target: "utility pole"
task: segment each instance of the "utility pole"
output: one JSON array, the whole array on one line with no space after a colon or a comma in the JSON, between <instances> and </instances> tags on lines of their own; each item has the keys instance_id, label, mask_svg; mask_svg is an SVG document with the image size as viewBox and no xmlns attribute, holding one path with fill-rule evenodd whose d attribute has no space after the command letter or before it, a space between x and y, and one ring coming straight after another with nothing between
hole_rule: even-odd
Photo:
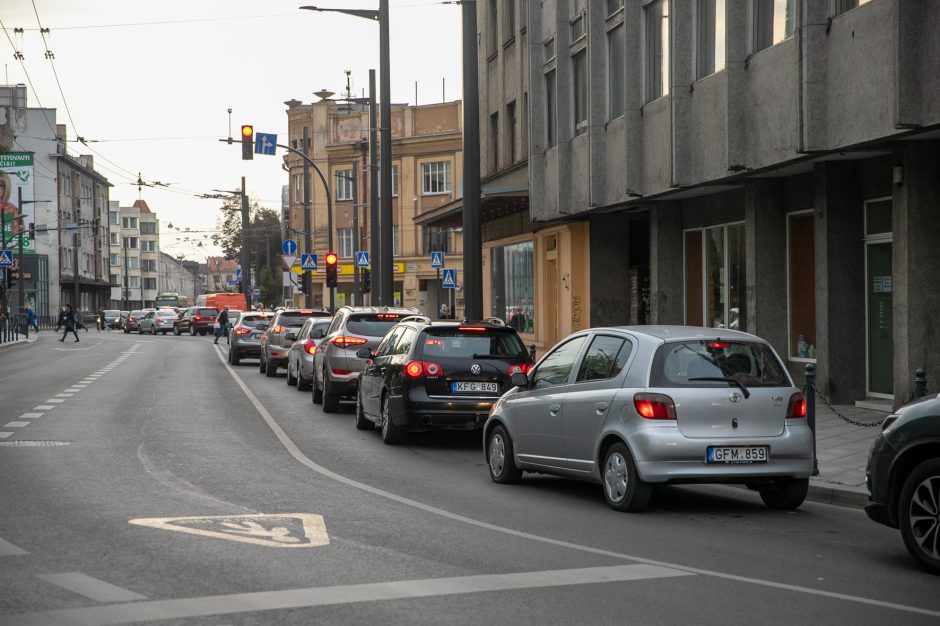
<instances>
[{"instance_id":1,"label":"utility pole","mask_svg":"<svg viewBox=\"0 0 940 626\"><path fill-rule=\"evenodd\" d=\"M380 286L380 305L391 306L393 302L394 275L393 270L393 242L392 185L391 107L390 85L389 20L389 0L380 0L379 17L380 41L380 90L381 112L381 182L380 186L383 191L381 199L381 212L379 229L381 240L379 271L381 275ZM471 3L471 7L475 11L476 3ZM474 70L476 67L476 60L474 56ZM464 153L465 162L468 156ZM466 4L463 11L468 9ZM474 42L476 34L474 29Z\"/></svg>"},{"instance_id":2,"label":"utility pole","mask_svg":"<svg viewBox=\"0 0 940 626\"><path fill-rule=\"evenodd\" d=\"M80 292L80 281L79 258L79 254L81 243L81 238L78 226L73 236L74 250L74 266L73 305L73 309L77 311L81 311Z\"/></svg>"},{"instance_id":3,"label":"utility pole","mask_svg":"<svg viewBox=\"0 0 940 626\"><path fill-rule=\"evenodd\" d=\"M357 252L361 249L361 239L359 227L358 183L358 177L359 173L358 160L354 158L352 164L351 176L352 192L353 220L353 241L354 245L353 254L354 259L353 268L353 305L360 305L361 294L360 293L360 270L358 264Z\"/></svg>"},{"instance_id":4,"label":"utility pole","mask_svg":"<svg viewBox=\"0 0 940 626\"><path fill-rule=\"evenodd\" d=\"M130 310L129 300L130 296L129 289L128 266L128 252L127 239L122 232L123 256L123 268L124 278L123 282L124 286L123 292L124 298L124 310Z\"/></svg>"},{"instance_id":5,"label":"utility pole","mask_svg":"<svg viewBox=\"0 0 940 626\"><path fill-rule=\"evenodd\" d=\"M241 179L241 207L242 229L242 249L241 254L242 276L242 286L246 301L246 306L251 310L252 296L252 281L250 263L250 235L249 231L250 225L248 199L246 191L246 180L244 176Z\"/></svg>"},{"instance_id":6,"label":"utility pole","mask_svg":"<svg viewBox=\"0 0 940 626\"><path fill-rule=\"evenodd\" d=\"M472 320L482 319L482 237L480 211L480 152L479 129L479 96L477 51L477 2L466 2L462 5L463 81L464 106L463 111L463 230L464 318Z\"/></svg>"},{"instance_id":7,"label":"utility pole","mask_svg":"<svg viewBox=\"0 0 940 626\"><path fill-rule=\"evenodd\" d=\"M23 219L24 216L23 211L22 186L17 186L18 198L17 207L20 214L20 226L17 261L18 265L18 281L17 279L18 295L17 301L18 307L18 313L22 314L25 304L25 286L24 281L25 269L23 259L23 240L24 236ZM28 335L28 324L27 326L27 337Z\"/></svg>"},{"instance_id":8,"label":"utility pole","mask_svg":"<svg viewBox=\"0 0 940 626\"><path fill-rule=\"evenodd\" d=\"M313 253L312 234L310 170L309 163L309 132L307 126L304 126L302 139L303 161L303 193L304 253ZM312 279L312 274L305 270L302 275L302 280L305 308L313 308Z\"/></svg>"},{"instance_id":9,"label":"utility pole","mask_svg":"<svg viewBox=\"0 0 940 626\"><path fill-rule=\"evenodd\" d=\"M369 186L370 192L369 203L370 255L373 270L378 266L381 253L379 233L378 168L377 153L377 142L376 127L377 117L375 93L376 89L376 78L374 69L369 69L369 123L370 127L369 140L369 162L370 182ZM377 299L375 293L381 293L381 275L374 270L372 274L374 284L369 296L370 304L375 303Z\"/></svg>"}]
</instances>

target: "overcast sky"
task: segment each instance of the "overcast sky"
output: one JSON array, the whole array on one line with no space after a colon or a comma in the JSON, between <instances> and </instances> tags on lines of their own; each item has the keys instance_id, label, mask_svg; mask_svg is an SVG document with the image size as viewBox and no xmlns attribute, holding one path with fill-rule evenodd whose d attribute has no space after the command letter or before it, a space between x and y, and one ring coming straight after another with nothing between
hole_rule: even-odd
<instances>
[{"instance_id":1,"label":"overcast sky","mask_svg":"<svg viewBox=\"0 0 940 626\"><path fill-rule=\"evenodd\" d=\"M314 4L323 7L378 8L378 0L225 0L142 2L138 0L34 0L9 0L4 0L0 15L6 34L0 42L4 83L27 83L29 107L57 108L57 122L67 124L69 140L79 135L91 141L96 168L114 184L109 197L125 206L142 197L161 220L161 247L170 255L198 259L220 250L180 242L181 236L167 228L168 223L201 232L215 230L219 201L198 199L193 194L236 188L246 175L249 194L268 208L280 208L281 186L287 182L278 157L256 155L254 161L241 161L241 147L218 142L230 132L227 109L232 108L232 133L237 139L241 123L253 123L256 132L276 133L283 144L287 128L284 101L294 98L309 103L317 90L345 91L345 70L351 70L354 93L368 89L368 69L378 69L378 25L358 17L298 10L299 5ZM418 82L418 104L442 101L442 78L448 101L461 98L460 7L435 0L391 0L391 100L413 103ZM139 192L135 183L139 171L145 181L171 183L169 188L145 187ZM90 153L85 145L69 143L72 155ZM14 60L13 46L25 56L24 64ZM49 30L44 44L38 24ZM51 63L46 58L45 44L55 57Z\"/></svg>"}]
</instances>

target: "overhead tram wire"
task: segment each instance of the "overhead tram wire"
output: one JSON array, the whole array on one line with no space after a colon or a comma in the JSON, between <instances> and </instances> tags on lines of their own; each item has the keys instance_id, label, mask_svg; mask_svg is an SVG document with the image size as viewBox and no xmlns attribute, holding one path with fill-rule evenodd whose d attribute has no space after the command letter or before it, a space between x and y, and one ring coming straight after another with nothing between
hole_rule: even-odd
<instances>
[{"instance_id":1,"label":"overhead tram wire","mask_svg":"<svg viewBox=\"0 0 940 626\"><path fill-rule=\"evenodd\" d=\"M0 28L2 28L14 52L14 56L20 63L29 85L32 91L32 95L43 112L43 116L53 135L57 137L58 135L56 130L49 119L46 107L43 106L38 96L38 92L33 84L25 63L22 53L18 50L2 20L0 20Z\"/></svg>"}]
</instances>

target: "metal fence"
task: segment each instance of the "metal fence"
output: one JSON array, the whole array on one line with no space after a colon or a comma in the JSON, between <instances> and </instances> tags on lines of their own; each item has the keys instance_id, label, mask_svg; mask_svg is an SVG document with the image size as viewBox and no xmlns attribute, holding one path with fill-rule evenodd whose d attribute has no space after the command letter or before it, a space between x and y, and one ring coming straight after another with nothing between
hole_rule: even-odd
<instances>
[{"instance_id":1,"label":"metal fence","mask_svg":"<svg viewBox=\"0 0 940 626\"><path fill-rule=\"evenodd\" d=\"M6 317L0 318L0 344L8 343L19 339L21 322L18 315L11 315Z\"/></svg>"}]
</instances>

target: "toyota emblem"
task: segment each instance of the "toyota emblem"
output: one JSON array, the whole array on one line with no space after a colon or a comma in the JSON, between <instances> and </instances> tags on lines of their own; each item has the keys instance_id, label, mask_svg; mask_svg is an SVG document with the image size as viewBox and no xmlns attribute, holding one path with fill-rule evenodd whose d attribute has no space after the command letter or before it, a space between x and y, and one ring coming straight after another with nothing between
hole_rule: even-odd
<instances>
[{"instance_id":1,"label":"toyota emblem","mask_svg":"<svg viewBox=\"0 0 940 626\"><path fill-rule=\"evenodd\" d=\"M729 401L733 403L737 403L741 401L743 397L740 393L736 392L732 392L728 397Z\"/></svg>"},{"instance_id":2,"label":"toyota emblem","mask_svg":"<svg viewBox=\"0 0 940 626\"><path fill-rule=\"evenodd\" d=\"M475 375L479 375L481 372L481 368L479 364L473 364L470 369L471 373Z\"/></svg>"}]
</instances>

